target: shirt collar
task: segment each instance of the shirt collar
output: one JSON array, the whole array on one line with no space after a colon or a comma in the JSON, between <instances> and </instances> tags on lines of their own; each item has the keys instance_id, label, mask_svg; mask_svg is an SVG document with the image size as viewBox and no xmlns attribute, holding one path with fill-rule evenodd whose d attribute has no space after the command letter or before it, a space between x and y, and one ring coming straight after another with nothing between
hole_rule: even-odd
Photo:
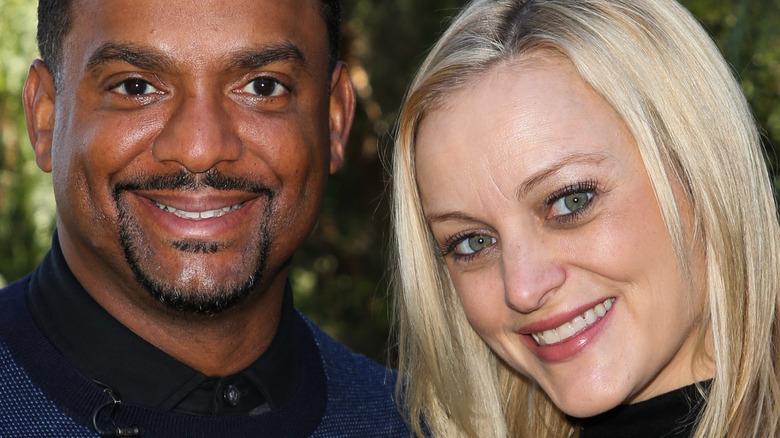
<instances>
[{"instance_id":1,"label":"shirt collar","mask_svg":"<svg viewBox=\"0 0 780 438\"><path fill-rule=\"evenodd\" d=\"M289 283L285 289L280 322L274 339L267 350L247 368L233 375L222 377L209 377L180 362L137 335L111 316L84 290L70 270L62 252L55 232L51 249L32 276L28 292L28 299L33 316L43 332L64 356L90 378L118 392L124 402L166 410L170 410L209 415L259 414L283 405L295 395L303 376L303 362L291 290Z\"/></svg>"}]
</instances>

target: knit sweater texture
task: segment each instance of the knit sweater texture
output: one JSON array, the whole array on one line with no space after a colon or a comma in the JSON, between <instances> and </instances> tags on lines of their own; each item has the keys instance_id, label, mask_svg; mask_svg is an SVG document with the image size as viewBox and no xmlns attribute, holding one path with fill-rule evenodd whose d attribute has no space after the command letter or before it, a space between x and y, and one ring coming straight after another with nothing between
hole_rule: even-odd
<instances>
[{"instance_id":1,"label":"knit sweater texture","mask_svg":"<svg viewBox=\"0 0 780 438\"><path fill-rule=\"evenodd\" d=\"M409 437L408 432L393 399L394 374L361 355L353 354L298 313L298 323L305 326L312 335L305 340L306 371L298 395L287 405L261 415L207 416L161 411L127 403L115 405L104 387L86 377L60 354L37 327L28 308L25 291L29 276L0 291L0 438L99 437L93 422L97 412L97 429L106 430L136 426L142 429L144 438L213 437L314 437L321 438L344 437Z\"/></svg>"}]
</instances>

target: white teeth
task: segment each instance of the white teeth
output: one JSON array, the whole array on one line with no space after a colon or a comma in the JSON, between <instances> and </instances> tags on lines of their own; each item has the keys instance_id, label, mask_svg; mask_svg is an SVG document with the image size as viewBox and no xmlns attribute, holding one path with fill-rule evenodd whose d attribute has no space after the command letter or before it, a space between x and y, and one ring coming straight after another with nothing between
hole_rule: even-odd
<instances>
[{"instance_id":1,"label":"white teeth","mask_svg":"<svg viewBox=\"0 0 780 438\"><path fill-rule=\"evenodd\" d=\"M616 298L610 298L598 304L572 320L556 328L542 332L532 333L531 336L538 345L543 346L554 344L564 341L577 333L594 324L606 314L612 306Z\"/></svg>"},{"instance_id":2,"label":"white teeth","mask_svg":"<svg viewBox=\"0 0 780 438\"><path fill-rule=\"evenodd\" d=\"M576 332L572 324L568 323L561 326L556 329L559 339L561 338L565 339L571 336ZM547 339L546 336L545 339Z\"/></svg>"},{"instance_id":3,"label":"white teeth","mask_svg":"<svg viewBox=\"0 0 780 438\"><path fill-rule=\"evenodd\" d=\"M154 202L156 206L164 211L171 213L178 217L193 220L200 220L218 217L241 208L244 204L238 204L218 209L209 210L196 212L192 212L178 209L160 203Z\"/></svg>"},{"instance_id":4,"label":"white teeth","mask_svg":"<svg viewBox=\"0 0 780 438\"><path fill-rule=\"evenodd\" d=\"M588 326L588 325L585 320L582 316L577 316L572 322L573 327L574 325L574 329L575 333L580 331Z\"/></svg>"},{"instance_id":5,"label":"white teeth","mask_svg":"<svg viewBox=\"0 0 780 438\"><path fill-rule=\"evenodd\" d=\"M559 333L558 335L557 329L552 329L554 330L548 330L543 332L542 336L541 336L546 342L551 343L559 342L560 340Z\"/></svg>"}]
</instances>

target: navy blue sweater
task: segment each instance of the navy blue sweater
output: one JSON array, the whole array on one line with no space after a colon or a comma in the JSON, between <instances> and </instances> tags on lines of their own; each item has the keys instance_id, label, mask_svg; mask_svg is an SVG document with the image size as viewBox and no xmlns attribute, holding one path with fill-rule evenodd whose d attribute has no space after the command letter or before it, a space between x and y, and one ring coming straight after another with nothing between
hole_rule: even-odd
<instances>
[{"instance_id":1,"label":"navy blue sweater","mask_svg":"<svg viewBox=\"0 0 780 438\"><path fill-rule=\"evenodd\" d=\"M394 374L363 356L353 354L297 313L297 323L306 328L304 377L297 395L287 405L258 416L205 416L162 411L125 403L115 407L109 418L113 398L101 386L86 377L60 354L35 324L24 297L28 276L0 291L0 438L99 437L92 422L95 412L105 407L98 415L99 429L106 430L111 424L126 428L134 425L143 429L143 438L208 437L396 437L409 435L393 401Z\"/></svg>"}]
</instances>

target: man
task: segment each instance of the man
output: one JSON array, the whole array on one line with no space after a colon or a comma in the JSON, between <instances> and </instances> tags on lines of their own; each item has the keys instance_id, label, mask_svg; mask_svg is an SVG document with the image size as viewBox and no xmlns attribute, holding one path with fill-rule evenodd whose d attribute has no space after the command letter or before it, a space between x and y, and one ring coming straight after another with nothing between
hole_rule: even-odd
<instances>
[{"instance_id":1,"label":"man","mask_svg":"<svg viewBox=\"0 0 780 438\"><path fill-rule=\"evenodd\" d=\"M337 60L339 5L334 0L40 0L38 40L42 58L32 64L23 94L28 130L40 169L52 173L57 209L57 227L51 251L33 274L0 292L0 436L24 437L117 436L175 437L256 436L312 437L408 435L392 399L393 376L366 358L351 354L293 310L287 278L292 254L314 226L328 175L340 167L356 101L347 68Z\"/></svg>"}]
</instances>

